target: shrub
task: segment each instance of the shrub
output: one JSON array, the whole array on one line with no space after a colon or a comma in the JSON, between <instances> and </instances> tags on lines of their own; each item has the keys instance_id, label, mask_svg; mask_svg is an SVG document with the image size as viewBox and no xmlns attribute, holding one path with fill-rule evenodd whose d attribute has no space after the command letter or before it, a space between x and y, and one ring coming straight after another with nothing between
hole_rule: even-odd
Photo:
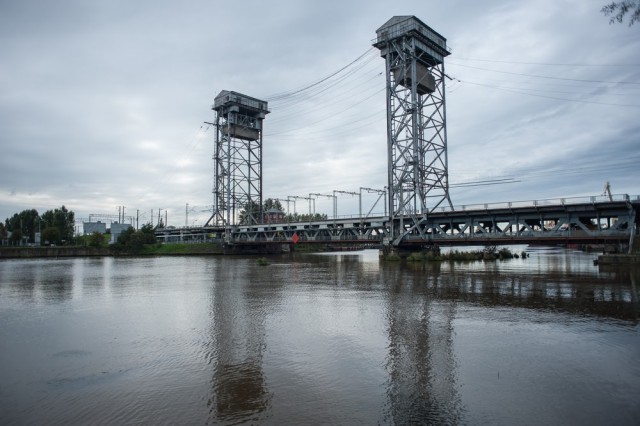
<instances>
[{"instance_id":1,"label":"shrub","mask_svg":"<svg viewBox=\"0 0 640 426\"><path fill-rule=\"evenodd\" d=\"M105 245L105 241L104 236L101 232L95 232L89 236L88 241L88 245L92 247L102 247Z\"/></svg>"}]
</instances>

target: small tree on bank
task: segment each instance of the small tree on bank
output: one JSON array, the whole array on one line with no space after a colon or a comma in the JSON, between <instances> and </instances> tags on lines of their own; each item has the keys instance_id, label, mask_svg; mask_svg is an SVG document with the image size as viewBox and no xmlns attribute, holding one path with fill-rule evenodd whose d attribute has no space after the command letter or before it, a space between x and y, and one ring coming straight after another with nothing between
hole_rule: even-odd
<instances>
[{"instance_id":1,"label":"small tree on bank","mask_svg":"<svg viewBox=\"0 0 640 426\"><path fill-rule=\"evenodd\" d=\"M115 248L124 252L133 254L141 252L145 245L155 244L156 240L153 227L149 224L145 224L140 230L136 231L131 227L121 233L115 245Z\"/></svg>"},{"instance_id":2,"label":"small tree on bank","mask_svg":"<svg viewBox=\"0 0 640 426\"><path fill-rule=\"evenodd\" d=\"M43 244L59 244L61 240L61 235L60 231L57 227L53 226L48 226L42 231L41 240Z\"/></svg>"},{"instance_id":3,"label":"small tree on bank","mask_svg":"<svg viewBox=\"0 0 640 426\"><path fill-rule=\"evenodd\" d=\"M103 234L99 232L94 232L94 233L90 235L88 241L88 245L92 247L102 247L105 245L105 241L104 234Z\"/></svg>"}]
</instances>

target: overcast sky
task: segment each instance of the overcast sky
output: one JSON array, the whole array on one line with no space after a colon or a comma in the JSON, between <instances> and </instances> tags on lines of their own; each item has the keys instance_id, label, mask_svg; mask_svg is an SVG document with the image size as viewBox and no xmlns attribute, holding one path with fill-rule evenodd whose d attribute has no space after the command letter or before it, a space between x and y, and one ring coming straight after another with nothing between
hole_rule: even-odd
<instances>
[{"instance_id":1,"label":"overcast sky","mask_svg":"<svg viewBox=\"0 0 640 426\"><path fill-rule=\"evenodd\" d=\"M360 187L379 188L386 186L386 157L384 61L371 45L376 29L394 15L415 15L445 37L452 52L444 64L448 76L446 97L449 173L453 205L581 196L601 195L608 180L614 194L640 195L640 25L611 24L599 11L608 0L394 1L175 1L3 0L0 7L0 220L24 209L46 210L65 205L83 219L92 214L118 214L118 206L126 206L127 216L140 212L142 224L166 208L170 225L184 226L186 202L190 205L189 224L201 225L208 219L212 202L214 129L203 122L215 120L211 105L218 91L231 90L269 101L270 113L265 120L263 163L264 198L284 198L338 190L358 192ZM311 91L276 99L328 76L360 57L358 61ZM338 215L358 214L357 197L339 197ZM465 187L458 184L508 178L507 184ZM318 197L315 210L331 215L331 199ZM377 196L363 196L364 210L370 210ZM299 199L295 210L307 213L308 203Z\"/></svg>"}]
</instances>

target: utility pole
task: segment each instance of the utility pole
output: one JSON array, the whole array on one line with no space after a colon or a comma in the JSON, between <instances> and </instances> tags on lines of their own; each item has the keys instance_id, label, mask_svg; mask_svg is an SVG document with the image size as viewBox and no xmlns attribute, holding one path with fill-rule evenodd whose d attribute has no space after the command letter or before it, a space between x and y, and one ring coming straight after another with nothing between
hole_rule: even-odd
<instances>
[{"instance_id":1,"label":"utility pole","mask_svg":"<svg viewBox=\"0 0 640 426\"><path fill-rule=\"evenodd\" d=\"M323 197L334 198L334 196L325 194L315 193L310 193L309 196ZM314 203L314 215L315 213L315 201Z\"/></svg>"},{"instance_id":2,"label":"utility pole","mask_svg":"<svg viewBox=\"0 0 640 426\"><path fill-rule=\"evenodd\" d=\"M295 197L293 196L287 196L287 203L289 207L289 203L293 197L293 215L297 214L296 213L296 204Z\"/></svg>"},{"instance_id":3,"label":"utility pole","mask_svg":"<svg viewBox=\"0 0 640 426\"><path fill-rule=\"evenodd\" d=\"M288 198L290 198L294 199L294 213L295 211L295 199L298 199L309 200L309 215L311 215L311 197L293 196L288 196Z\"/></svg>"},{"instance_id":4,"label":"utility pole","mask_svg":"<svg viewBox=\"0 0 640 426\"><path fill-rule=\"evenodd\" d=\"M385 212L384 214L386 217L386 189L382 190L364 187L360 187L359 200L359 216L362 221L362 194L363 190L369 193L377 193L379 194L378 198L367 214L367 218L371 212L375 207L380 199L383 195L385 196L384 205Z\"/></svg>"},{"instance_id":5,"label":"utility pole","mask_svg":"<svg viewBox=\"0 0 640 426\"><path fill-rule=\"evenodd\" d=\"M315 199L311 197L311 195L310 194L308 198L309 202L309 212L310 220L311 222L312 214L312 201L313 203L313 210L315 213Z\"/></svg>"},{"instance_id":6,"label":"utility pole","mask_svg":"<svg viewBox=\"0 0 640 426\"><path fill-rule=\"evenodd\" d=\"M333 191L334 201L334 219L337 219L337 197L336 195L337 193L349 195L357 196L360 194L353 192L337 190L335 190Z\"/></svg>"}]
</instances>

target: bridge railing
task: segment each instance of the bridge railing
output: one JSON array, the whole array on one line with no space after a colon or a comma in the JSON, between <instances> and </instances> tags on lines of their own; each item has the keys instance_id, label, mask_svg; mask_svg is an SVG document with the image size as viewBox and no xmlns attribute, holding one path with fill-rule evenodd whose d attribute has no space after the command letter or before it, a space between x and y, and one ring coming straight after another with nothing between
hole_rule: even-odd
<instances>
[{"instance_id":1,"label":"bridge railing","mask_svg":"<svg viewBox=\"0 0 640 426\"><path fill-rule=\"evenodd\" d=\"M455 206L452 208L447 206L436 209L437 212L462 211L498 209L503 208L508 209L512 208L533 207L568 205L585 204L604 203L613 201L616 202L640 202L640 195L631 196L627 194L615 194L610 197L606 195L573 197L556 198L537 200L526 200L506 202L470 204Z\"/></svg>"}]
</instances>

